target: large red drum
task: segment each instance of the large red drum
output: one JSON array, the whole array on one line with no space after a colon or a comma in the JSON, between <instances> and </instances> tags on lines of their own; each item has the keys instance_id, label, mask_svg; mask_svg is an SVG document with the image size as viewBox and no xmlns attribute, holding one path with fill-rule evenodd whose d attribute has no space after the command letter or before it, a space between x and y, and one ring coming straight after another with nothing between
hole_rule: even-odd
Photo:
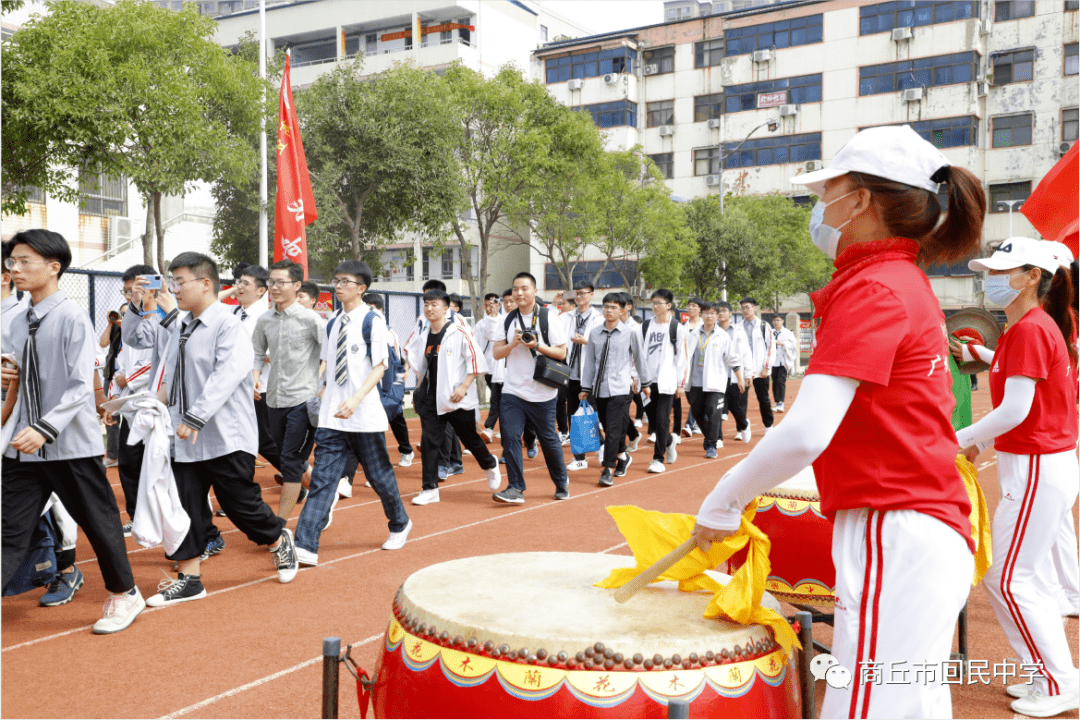
<instances>
[{"instance_id":1,"label":"large red drum","mask_svg":"<svg viewBox=\"0 0 1080 720\"><path fill-rule=\"evenodd\" d=\"M779 599L799 605L810 605L831 608L835 601L835 569L831 555L833 524L820 512L820 498L812 469L808 467L797 475L757 499L758 506L754 524L768 536L771 542L770 558L771 572L765 588ZM736 570L745 559L745 552L732 556L731 567Z\"/></svg>"},{"instance_id":2,"label":"large red drum","mask_svg":"<svg viewBox=\"0 0 1080 720\"><path fill-rule=\"evenodd\" d=\"M614 601L614 591L593 586L615 568L633 566L631 557L569 553L522 553L466 558L428 567L411 575L398 591L371 693L375 717L667 717L667 703L673 699L689 701L694 717L801 717L801 705L795 659L784 655L769 629L701 617L711 597L707 593L681 593L672 582L649 586L624 605ZM766 594L762 604L779 611L779 603Z\"/></svg>"}]
</instances>

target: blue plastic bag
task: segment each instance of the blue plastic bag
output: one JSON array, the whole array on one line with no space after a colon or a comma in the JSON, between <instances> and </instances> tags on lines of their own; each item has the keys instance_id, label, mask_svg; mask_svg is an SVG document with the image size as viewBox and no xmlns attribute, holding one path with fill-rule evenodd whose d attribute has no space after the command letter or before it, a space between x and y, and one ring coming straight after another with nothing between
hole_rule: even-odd
<instances>
[{"instance_id":1,"label":"blue plastic bag","mask_svg":"<svg viewBox=\"0 0 1080 720\"><path fill-rule=\"evenodd\" d=\"M582 402L579 408L571 418L570 437L571 452L575 455L581 455L599 450L601 446L601 440L599 430L599 421L596 413L587 401Z\"/></svg>"}]
</instances>

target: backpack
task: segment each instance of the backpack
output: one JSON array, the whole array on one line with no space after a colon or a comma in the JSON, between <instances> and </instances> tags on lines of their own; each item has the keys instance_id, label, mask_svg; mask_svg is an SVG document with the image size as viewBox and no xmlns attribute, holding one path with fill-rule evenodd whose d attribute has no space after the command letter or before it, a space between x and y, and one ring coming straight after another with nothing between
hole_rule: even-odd
<instances>
[{"instance_id":1,"label":"backpack","mask_svg":"<svg viewBox=\"0 0 1080 720\"><path fill-rule=\"evenodd\" d=\"M669 323L670 342L674 349L677 347L677 343L678 321L673 316ZM647 338L648 331L652 318L644 319L642 330L642 337Z\"/></svg>"},{"instance_id":2,"label":"backpack","mask_svg":"<svg viewBox=\"0 0 1080 720\"><path fill-rule=\"evenodd\" d=\"M392 344L388 344L387 366L382 378L377 385L382 404L389 420L393 420L404 411L404 365ZM362 320L362 334L366 347L366 356L371 359L371 341L372 325L376 310L369 310ZM326 330L328 339L337 315L328 321Z\"/></svg>"},{"instance_id":3,"label":"backpack","mask_svg":"<svg viewBox=\"0 0 1080 720\"><path fill-rule=\"evenodd\" d=\"M36 587L49 586L61 569L57 567L57 553L61 548L58 532L53 521L51 512L46 512L40 517L39 522L32 535L29 549L26 557L3 590L3 596L12 596L24 593Z\"/></svg>"}]
</instances>

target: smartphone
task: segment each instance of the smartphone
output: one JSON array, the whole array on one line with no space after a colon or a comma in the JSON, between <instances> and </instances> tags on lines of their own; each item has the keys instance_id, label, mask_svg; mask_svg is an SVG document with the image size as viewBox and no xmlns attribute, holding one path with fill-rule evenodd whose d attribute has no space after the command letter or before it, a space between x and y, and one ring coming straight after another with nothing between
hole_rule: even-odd
<instances>
[{"instance_id":1,"label":"smartphone","mask_svg":"<svg viewBox=\"0 0 1080 720\"><path fill-rule=\"evenodd\" d=\"M147 280L146 288L156 290L162 288L162 275L148 275L142 277Z\"/></svg>"}]
</instances>

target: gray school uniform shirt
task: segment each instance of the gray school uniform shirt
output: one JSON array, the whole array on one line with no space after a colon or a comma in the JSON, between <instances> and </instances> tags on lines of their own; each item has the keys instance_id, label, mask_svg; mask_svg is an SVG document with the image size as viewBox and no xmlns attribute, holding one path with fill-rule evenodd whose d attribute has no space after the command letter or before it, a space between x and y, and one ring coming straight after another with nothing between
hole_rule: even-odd
<instances>
[{"instance_id":1,"label":"gray school uniform shirt","mask_svg":"<svg viewBox=\"0 0 1080 720\"><path fill-rule=\"evenodd\" d=\"M294 302L282 312L272 308L259 316L251 337L254 354L254 369L265 373L265 357L269 351L270 369L268 378L260 378L267 388L267 406L275 408L291 408L305 403L317 394L319 386L319 368L326 322L316 313Z\"/></svg>"},{"instance_id":2,"label":"gray school uniform shirt","mask_svg":"<svg viewBox=\"0 0 1080 720\"><path fill-rule=\"evenodd\" d=\"M610 335L608 346L606 366L599 390L599 397L606 398L629 395L632 389L631 364L636 368L641 388L649 387L653 381L648 367L644 361L643 341L638 326L627 323L620 323L609 332L603 324L595 328L588 334L588 343L585 347L581 384L582 389L592 392L605 343Z\"/></svg>"},{"instance_id":3,"label":"gray school uniform shirt","mask_svg":"<svg viewBox=\"0 0 1080 720\"><path fill-rule=\"evenodd\" d=\"M156 393L157 388L153 386L158 374L161 362L167 352L172 325L180 319L186 318L188 313L174 309L163 316L157 312L144 312L133 303L129 303L128 311L124 314L121 325L121 339L124 345L142 349L152 349L150 376L151 380L148 389Z\"/></svg>"},{"instance_id":4,"label":"gray school uniform shirt","mask_svg":"<svg viewBox=\"0 0 1080 720\"><path fill-rule=\"evenodd\" d=\"M68 460L103 456L104 445L96 411L93 379L95 354L98 341L87 312L71 301L63 290L59 290L32 307L35 317L41 320L36 336L36 341L41 393L41 416L33 427L46 438L46 442L38 452L32 455L20 453L9 447L3 456L28 462ZM2 352L16 355L24 373L23 356L29 333L29 307L3 316L5 328L2 341ZM29 425L29 413L24 374L19 381L23 400L15 428L15 435Z\"/></svg>"},{"instance_id":5,"label":"gray school uniform shirt","mask_svg":"<svg viewBox=\"0 0 1080 720\"><path fill-rule=\"evenodd\" d=\"M164 357L165 367L164 385L168 393L170 415L175 429L181 422L199 431L197 441L176 439L174 460L181 463L202 462L240 451L256 456L258 449L258 434L254 403L254 384L252 373L254 354L249 336L238 318L219 302L215 301L196 318L179 319L170 324L167 353ZM185 349L185 388L187 399L187 412L182 415L171 388L180 379L175 377L180 334L197 320L198 324L191 333Z\"/></svg>"}]
</instances>

